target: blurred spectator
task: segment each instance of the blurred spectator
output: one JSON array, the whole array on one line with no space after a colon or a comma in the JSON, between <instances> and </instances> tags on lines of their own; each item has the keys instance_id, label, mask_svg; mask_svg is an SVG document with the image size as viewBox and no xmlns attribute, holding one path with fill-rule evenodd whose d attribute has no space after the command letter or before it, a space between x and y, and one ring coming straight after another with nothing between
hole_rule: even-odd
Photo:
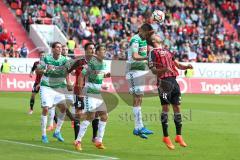
<instances>
[{"instance_id":1,"label":"blurred spectator","mask_svg":"<svg viewBox=\"0 0 240 160\"><path fill-rule=\"evenodd\" d=\"M10 37L9 33L8 32L5 28L1 34L0 32L0 41L3 45L5 50L6 44L7 44Z\"/></svg>"},{"instance_id":2,"label":"blurred spectator","mask_svg":"<svg viewBox=\"0 0 240 160\"><path fill-rule=\"evenodd\" d=\"M21 58L27 58L27 56L29 53L29 51L25 44L26 43L22 43L22 45L18 50L19 54Z\"/></svg>"},{"instance_id":3,"label":"blurred spectator","mask_svg":"<svg viewBox=\"0 0 240 160\"><path fill-rule=\"evenodd\" d=\"M10 64L9 64L7 59L5 59L1 66L1 72L6 74L10 72Z\"/></svg>"},{"instance_id":4,"label":"blurred spectator","mask_svg":"<svg viewBox=\"0 0 240 160\"><path fill-rule=\"evenodd\" d=\"M15 45L17 43L16 40L15 36L14 35L12 31L10 34L10 36L8 42L11 46Z\"/></svg>"},{"instance_id":5,"label":"blurred spectator","mask_svg":"<svg viewBox=\"0 0 240 160\"><path fill-rule=\"evenodd\" d=\"M67 42L67 46L69 51L69 54L74 54L74 50L76 47L76 42L74 41L72 35Z\"/></svg>"},{"instance_id":6,"label":"blurred spectator","mask_svg":"<svg viewBox=\"0 0 240 160\"><path fill-rule=\"evenodd\" d=\"M2 33L4 25L4 22L1 16L0 17L0 33Z\"/></svg>"}]
</instances>

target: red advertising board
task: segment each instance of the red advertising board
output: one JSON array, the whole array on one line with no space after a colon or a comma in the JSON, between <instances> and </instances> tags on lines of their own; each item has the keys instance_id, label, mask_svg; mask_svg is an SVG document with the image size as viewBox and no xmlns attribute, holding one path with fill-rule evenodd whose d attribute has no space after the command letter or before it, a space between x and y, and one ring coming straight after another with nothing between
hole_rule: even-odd
<instances>
[{"instance_id":1,"label":"red advertising board","mask_svg":"<svg viewBox=\"0 0 240 160\"><path fill-rule=\"evenodd\" d=\"M177 80L180 86L182 93L192 93L213 94L240 94L240 78L228 78L224 79L218 78L178 78ZM32 87L33 86L35 77L31 78L30 79L29 74L0 74L0 91L31 91ZM117 76L119 77L114 77L106 79L105 80L103 85L107 86L108 89L107 92L128 92L128 84L124 76ZM151 76L147 76L146 79L146 84L145 88L146 92L156 92L156 81L155 77Z\"/></svg>"}]
</instances>

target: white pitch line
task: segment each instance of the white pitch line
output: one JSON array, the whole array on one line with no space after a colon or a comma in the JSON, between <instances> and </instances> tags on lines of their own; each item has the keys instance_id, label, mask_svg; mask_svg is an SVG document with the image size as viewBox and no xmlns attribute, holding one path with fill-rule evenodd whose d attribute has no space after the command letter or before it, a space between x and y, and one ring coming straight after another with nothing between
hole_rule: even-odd
<instances>
[{"instance_id":1,"label":"white pitch line","mask_svg":"<svg viewBox=\"0 0 240 160\"><path fill-rule=\"evenodd\" d=\"M46 149L53 150L62 151L68 153L81 155L92 156L98 158L98 159L92 159L95 160L115 160L120 158L106 156L94 154L85 153L75 152L77 151L72 151L64 149L51 147L38 145L27 143L20 142L7 140L0 139L0 142L10 143L22 145L34 147ZM100 157L102 159L99 159Z\"/></svg>"}]
</instances>

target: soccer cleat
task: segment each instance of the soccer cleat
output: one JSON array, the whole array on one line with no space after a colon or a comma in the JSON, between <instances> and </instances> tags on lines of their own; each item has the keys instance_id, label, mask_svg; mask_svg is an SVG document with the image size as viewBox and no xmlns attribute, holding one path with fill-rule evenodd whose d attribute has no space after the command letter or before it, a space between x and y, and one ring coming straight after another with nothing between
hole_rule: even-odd
<instances>
[{"instance_id":1,"label":"soccer cleat","mask_svg":"<svg viewBox=\"0 0 240 160\"><path fill-rule=\"evenodd\" d=\"M142 134L149 135L149 134L153 134L153 131L150 130L144 127L142 128L138 131Z\"/></svg>"},{"instance_id":2,"label":"soccer cleat","mask_svg":"<svg viewBox=\"0 0 240 160\"><path fill-rule=\"evenodd\" d=\"M101 149L105 149L105 147L102 142L95 142L95 144L96 148Z\"/></svg>"},{"instance_id":3,"label":"soccer cleat","mask_svg":"<svg viewBox=\"0 0 240 160\"><path fill-rule=\"evenodd\" d=\"M147 135L146 135L142 133L139 133L141 132L137 129L134 129L133 132L133 134L140 137L144 139L148 139Z\"/></svg>"},{"instance_id":4,"label":"soccer cleat","mask_svg":"<svg viewBox=\"0 0 240 160\"><path fill-rule=\"evenodd\" d=\"M62 136L60 132L54 132L53 137L58 139L58 141L63 142L64 142L64 138Z\"/></svg>"},{"instance_id":5,"label":"soccer cleat","mask_svg":"<svg viewBox=\"0 0 240 160\"><path fill-rule=\"evenodd\" d=\"M33 113L33 110L30 109L28 113L30 115L34 114Z\"/></svg>"},{"instance_id":6,"label":"soccer cleat","mask_svg":"<svg viewBox=\"0 0 240 160\"><path fill-rule=\"evenodd\" d=\"M187 147L187 145L184 141L181 135L177 135L175 138L175 142L180 144L180 146L185 147Z\"/></svg>"},{"instance_id":7,"label":"soccer cleat","mask_svg":"<svg viewBox=\"0 0 240 160\"><path fill-rule=\"evenodd\" d=\"M42 142L46 144L49 143L47 136L42 136Z\"/></svg>"},{"instance_id":8,"label":"soccer cleat","mask_svg":"<svg viewBox=\"0 0 240 160\"><path fill-rule=\"evenodd\" d=\"M53 131L54 130L54 126L48 126L47 131Z\"/></svg>"},{"instance_id":9,"label":"soccer cleat","mask_svg":"<svg viewBox=\"0 0 240 160\"><path fill-rule=\"evenodd\" d=\"M75 141L74 144L76 150L81 151L82 150L81 143L80 141Z\"/></svg>"},{"instance_id":10,"label":"soccer cleat","mask_svg":"<svg viewBox=\"0 0 240 160\"><path fill-rule=\"evenodd\" d=\"M170 150L174 150L175 148L175 147L172 143L169 137L163 137L163 141Z\"/></svg>"}]
</instances>

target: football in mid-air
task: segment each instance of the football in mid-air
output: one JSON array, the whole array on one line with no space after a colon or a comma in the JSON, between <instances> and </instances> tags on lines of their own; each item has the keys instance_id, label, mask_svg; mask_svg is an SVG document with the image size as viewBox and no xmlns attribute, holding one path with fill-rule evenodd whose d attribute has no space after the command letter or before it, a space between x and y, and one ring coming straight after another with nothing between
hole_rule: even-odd
<instances>
[{"instance_id":1,"label":"football in mid-air","mask_svg":"<svg viewBox=\"0 0 240 160\"><path fill-rule=\"evenodd\" d=\"M152 17L154 21L156 21L160 23L164 22L165 18L165 13L163 11L159 10L155 10L152 14Z\"/></svg>"}]
</instances>

